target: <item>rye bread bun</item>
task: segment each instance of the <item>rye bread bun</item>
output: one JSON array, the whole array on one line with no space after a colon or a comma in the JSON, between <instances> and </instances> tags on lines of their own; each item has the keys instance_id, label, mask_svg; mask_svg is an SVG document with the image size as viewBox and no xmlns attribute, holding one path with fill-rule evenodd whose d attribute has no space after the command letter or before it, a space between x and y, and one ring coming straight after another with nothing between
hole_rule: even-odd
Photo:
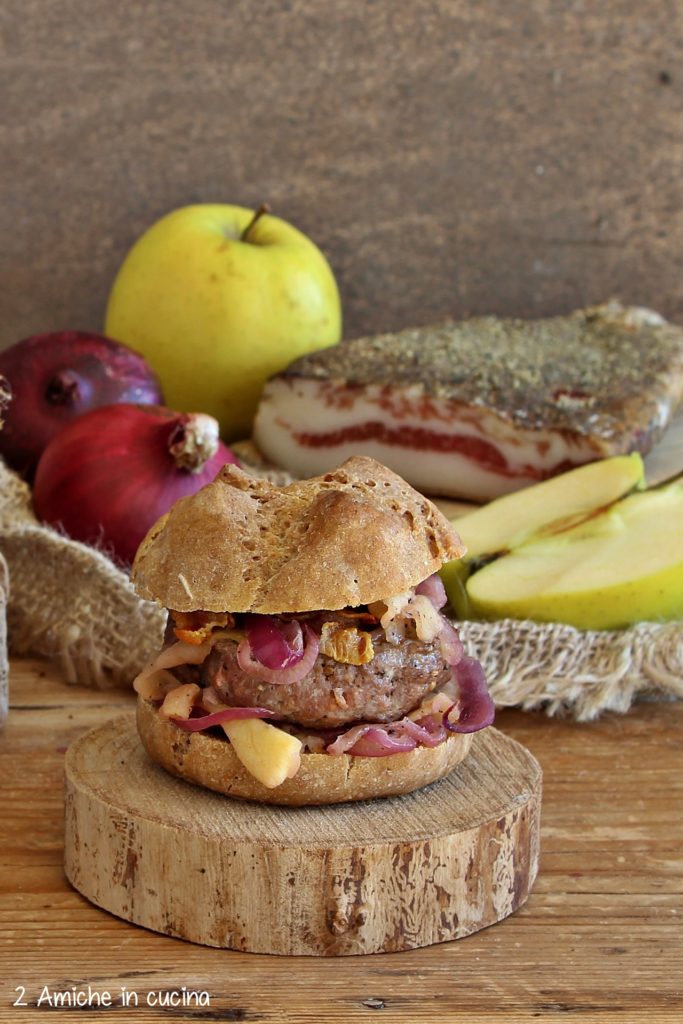
<instances>
[{"instance_id":1,"label":"rye bread bun","mask_svg":"<svg viewBox=\"0 0 683 1024\"><path fill-rule=\"evenodd\" d=\"M267 614L339 609L378 601L411 588L439 569L444 561L461 557L465 549L446 516L396 474L369 457L351 457L332 473L280 487L249 475L233 465L226 465L214 480L193 496L182 498L152 527L140 546L131 572L138 594L176 611L253 612Z\"/></svg>"},{"instance_id":2,"label":"rye bread bun","mask_svg":"<svg viewBox=\"0 0 683 1024\"><path fill-rule=\"evenodd\" d=\"M436 748L418 747L411 752L378 758L345 755L302 754L300 768L295 777L287 780L275 789L267 789L244 768L227 739L197 732L189 733L159 714L154 702L138 697L137 728L144 747L151 759L175 776L231 797L266 803L294 806L321 805L405 794L421 788L447 775L467 756L474 734L453 734Z\"/></svg>"}]
</instances>

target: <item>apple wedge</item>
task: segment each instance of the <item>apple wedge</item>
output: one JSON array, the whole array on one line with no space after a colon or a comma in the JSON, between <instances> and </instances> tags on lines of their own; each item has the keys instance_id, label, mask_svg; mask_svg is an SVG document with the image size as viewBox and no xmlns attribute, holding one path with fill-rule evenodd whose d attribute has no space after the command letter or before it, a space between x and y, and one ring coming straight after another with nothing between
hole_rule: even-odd
<instances>
[{"instance_id":1,"label":"apple wedge","mask_svg":"<svg viewBox=\"0 0 683 1024\"><path fill-rule=\"evenodd\" d=\"M245 719L226 722L222 726L233 747L235 754L249 772L263 785L268 788L276 788L287 778L293 777L299 769L302 744L300 740L260 719Z\"/></svg>"},{"instance_id":2,"label":"apple wedge","mask_svg":"<svg viewBox=\"0 0 683 1024\"><path fill-rule=\"evenodd\" d=\"M631 491L645 486L643 462L639 452L587 464L534 485L501 497L478 509L454 520L454 524L467 548L466 560L471 560L515 548L533 536L564 530L623 497Z\"/></svg>"},{"instance_id":3,"label":"apple wedge","mask_svg":"<svg viewBox=\"0 0 683 1024\"><path fill-rule=\"evenodd\" d=\"M465 584L472 614L480 618L512 618L562 622L584 629L622 628L638 621L670 620L683 617L683 483L677 482L663 488L632 494L576 526L556 534L530 540L472 574Z\"/></svg>"},{"instance_id":4,"label":"apple wedge","mask_svg":"<svg viewBox=\"0 0 683 1024\"><path fill-rule=\"evenodd\" d=\"M462 560L445 563L440 571L451 605L460 617L467 617L470 613L465 583L477 560L515 549L530 539L566 530L616 501L635 489L645 487L643 462L639 453L613 457L585 465L497 499L452 521L468 551Z\"/></svg>"}]
</instances>

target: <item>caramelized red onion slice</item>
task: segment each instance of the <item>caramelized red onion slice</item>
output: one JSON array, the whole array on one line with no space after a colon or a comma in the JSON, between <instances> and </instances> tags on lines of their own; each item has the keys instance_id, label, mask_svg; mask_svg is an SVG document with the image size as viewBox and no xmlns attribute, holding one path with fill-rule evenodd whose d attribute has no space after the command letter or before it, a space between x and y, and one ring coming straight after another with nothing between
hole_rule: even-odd
<instances>
[{"instance_id":1,"label":"caramelized red onion slice","mask_svg":"<svg viewBox=\"0 0 683 1024\"><path fill-rule=\"evenodd\" d=\"M255 657L256 652L252 650L248 634L238 646L236 654L238 665L244 672L262 681L280 685L290 685L303 679L313 668L319 652L319 641L317 635L305 622L302 627L303 643L303 651L301 657L294 663L282 668L270 668Z\"/></svg>"},{"instance_id":2,"label":"caramelized red onion slice","mask_svg":"<svg viewBox=\"0 0 683 1024\"><path fill-rule=\"evenodd\" d=\"M246 633L254 659L266 668L281 670L300 661L304 654L304 643L301 625L296 619L286 622L273 616L253 614L247 618Z\"/></svg>"},{"instance_id":3,"label":"caramelized red onion slice","mask_svg":"<svg viewBox=\"0 0 683 1024\"><path fill-rule=\"evenodd\" d=\"M354 756L381 757L399 753L405 753L414 750L417 745L417 740L409 736L396 736L389 734L385 728L371 726L363 736L359 738L348 752Z\"/></svg>"},{"instance_id":4,"label":"caramelized red onion slice","mask_svg":"<svg viewBox=\"0 0 683 1024\"><path fill-rule=\"evenodd\" d=\"M140 688L146 680L160 670L166 670L186 664L192 664L197 665L201 664L211 651L212 643L208 641L199 645L179 641L166 647L149 663L145 666L134 680L133 685L136 692L140 692Z\"/></svg>"},{"instance_id":5,"label":"caramelized red onion slice","mask_svg":"<svg viewBox=\"0 0 683 1024\"><path fill-rule=\"evenodd\" d=\"M390 734L386 726L370 723L364 723L353 727L341 735L331 744L326 747L326 753L336 756L346 753L356 756L380 757L398 753L409 752L417 747L417 741L410 736L395 736Z\"/></svg>"},{"instance_id":6,"label":"caramelized red onion slice","mask_svg":"<svg viewBox=\"0 0 683 1024\"><path fill-rule=\"evenodd\" d=\"M386 726L378 723L363 723L355 726L338 736L336 740L326 747L326 753L336 756L346 753L356 756L365 756L376 757L413 751L419 743L429 746L435 746L446 738L446 732L442 728L440 735L408 719L403 719Z\"/></svg>"},{"instance_id":7,"label":"caramelized red onion slice","mask_svg":"<svg viewBox=\"0 0 683 1024\"><path fill-rule=\"evenodd\" d=\"M172 717L173 722L184 730L191 732L203 731L213 726L220 725L226 722L243 719L270 719L278 717L275 713L267 709L255 707L229 707L212 713L192 718L184 719Z\"/></svg>"},{"instance_id":8,"label":"caramelized red onion slice","mask_svg":"<svg viewBox=\"0 0 683 1024\"><path fill-rule=\"evenodd\" d=\"M439 575L436 573L428 577L415 588L415 594L426 596L437 610L441 609L447 602L447 597L443 581Z\"/></svg>"},{"instance_id":9,"label":"caramelized red onion slice","mask_svg":"<svg viewBox=\"0 0 683 1024\"><path fill-rule=\"evenodd\" d=\"M371 723L364 723L352 727L339 735L333 742L326 746L326 753L336 756L349 752L356 742L360 740L371 728L381 728L381 726L375 726Z\"/></svg>"},{"instance_id":10,"label":"caramelized red onion slice","mask_svg":"<svg viewBox=\"0 0 683 1024\"><path fill-rule=\"evenodd\" d=\"M438 636L438 640L443 658L450 667L455 669L464 657L464 649L458 633L451 623L442 615L442 629Z\"/></svg>"},{"instance_id":11,"label":"caramelized red onion slice","mask_svg":"<svg viewBox=\"0 0 683 1024\"><path fill-rule=\"evenodd\" d=\"M447 737L447 733L442 721L442 716L434 715L429 715L416 721L405 719L398 723L404 729L405 733L415 739L421 746L435 747L441 744Z\"/></svg>"},{"instance_id":12,"label":"caramelized red onion slice","mask_svg":"<svg viewBox=\"0 0 683 1024\"><path fill-rule=\"evenodd\" d=\"M476 659L466 656L459 661L454 670L459 692L458 701L443 716L443 726L450 731L458 733L469 733L478 731L492 724L495 716L495 706L488 690L486 680L482 666ZM459 713L457 721L452 722L449 717L456 708Z\"/></svg>"}]
</instances>

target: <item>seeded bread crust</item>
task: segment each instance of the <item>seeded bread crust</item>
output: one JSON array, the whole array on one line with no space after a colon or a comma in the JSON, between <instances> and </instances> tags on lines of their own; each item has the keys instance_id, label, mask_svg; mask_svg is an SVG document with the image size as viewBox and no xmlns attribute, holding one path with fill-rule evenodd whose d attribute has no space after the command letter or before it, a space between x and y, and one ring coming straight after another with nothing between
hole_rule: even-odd
<instances>
[{"instance_id":1,"label":"seeded bread crust","mask_svg":"<svg viewBox=\"0 0 683 1024\"><path fill-rule=\"evenodd\" d=\"M142 743L150 758L170 773L188 782L208 788L230 797L266 803L293 806L321 805L405 794L421 788L449 774L468 754L474 734L453 734L435 748L419 747L412 752L372 758L347 755L302 754L300 768L295 777L287 780L274 789L265 788L244 768L227 739L203 733L189 733L159 714L154 702L138 697L137 726Z\"/></svg>"},{"instance_id":2,"label":"seeded bread crust","mask_svg":"<svg viewBox=\"0 0 683 1024\"><path fill-rule=\"evenodd\" d=\"M463 556L465 549L449 521L436 507L393 472L369 457L352 457L331 473L281 487L251 476L231 464L223 468L215 480L193 496L180 499L150 530L137 553L131 576L140 595L175 611L216 611L274 613L338 609L370 603L408 590L439 569L445 561Z\"/></svg>"}]
</instances>

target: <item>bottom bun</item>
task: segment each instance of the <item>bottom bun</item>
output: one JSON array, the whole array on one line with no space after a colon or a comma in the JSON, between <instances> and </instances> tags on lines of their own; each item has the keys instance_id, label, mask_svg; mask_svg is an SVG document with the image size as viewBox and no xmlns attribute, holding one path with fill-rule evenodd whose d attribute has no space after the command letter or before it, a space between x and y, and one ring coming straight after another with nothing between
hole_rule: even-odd
<instances>
[{"instance_id":1,"label":"bottom bun","mask_svg":"<svg viewBox=\"0 0 683 1024\"><path fill-rule=\"evenodd\" d=\"M472 734L452 734L437 747L418 747L410 752L379 757L304 753L301 758L301 767L294 778L288 779L275 789L266 788L244 768L227 739L199 732L189 733L162 716L153 702L139 697L137 709L137 727L142 742L150 758L172 774L189 782L209 788L227 796L265 803L295 806L320 805L405 794L421 788L445 776L466 757L472 743Z\"/></svg>"}]
</instances>

